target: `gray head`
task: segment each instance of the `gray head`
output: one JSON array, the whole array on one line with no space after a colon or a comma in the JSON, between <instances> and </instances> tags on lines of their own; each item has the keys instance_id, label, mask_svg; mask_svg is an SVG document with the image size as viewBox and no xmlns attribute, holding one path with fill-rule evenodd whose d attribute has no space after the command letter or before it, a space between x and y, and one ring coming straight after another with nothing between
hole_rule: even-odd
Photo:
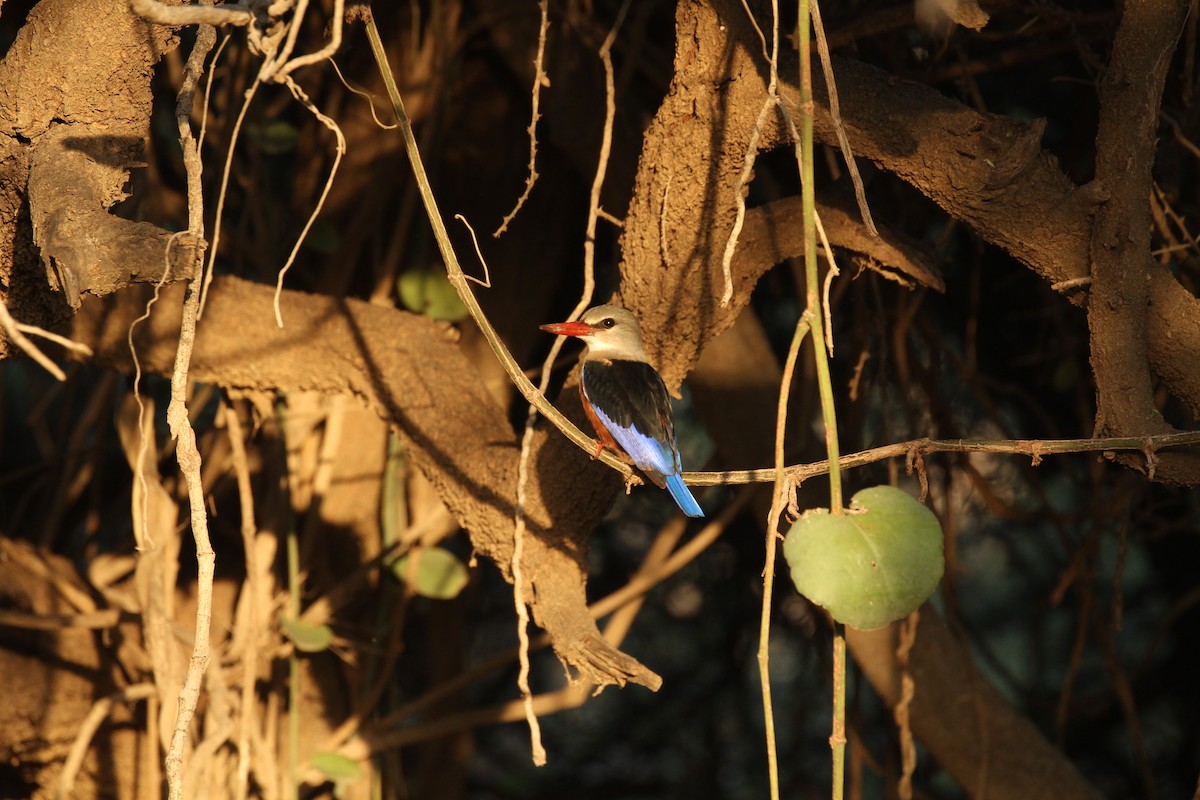
<instances>
[{"instance_id":1,"label":"gray head","mask_svg":"<svg viewBox=\"0 0 1200 800\"><path fill-rule=\"evenodd\" d=\"M561 335L575 336L583 340L587 346L585 358L613 359L646 362L647 358L639 324L636 318L626 309L608 304L591 308L584 313L578 322L559 323L541 326L542 330Z\"/></svg>"}]
</instances>

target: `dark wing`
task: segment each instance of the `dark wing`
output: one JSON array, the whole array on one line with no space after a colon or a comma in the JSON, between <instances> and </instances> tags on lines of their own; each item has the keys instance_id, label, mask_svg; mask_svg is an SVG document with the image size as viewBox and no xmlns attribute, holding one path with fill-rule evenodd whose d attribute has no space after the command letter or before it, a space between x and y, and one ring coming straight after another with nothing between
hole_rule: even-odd
<instances>
[{"instance_id":1,"label":"dark wing","mask_svg":"<svg viewBox=\"0 0 1200 800\"><path fill-rule=\"evenodd\" d=\"M664 383L655 370L646 363L615 360L610 362L598 361L585 362L581 379L585 396L612 437L639 467L659 486L663 486L665 476L679 473L681 469L674 433L670 400Z\"/></svg>"}]
</instances>

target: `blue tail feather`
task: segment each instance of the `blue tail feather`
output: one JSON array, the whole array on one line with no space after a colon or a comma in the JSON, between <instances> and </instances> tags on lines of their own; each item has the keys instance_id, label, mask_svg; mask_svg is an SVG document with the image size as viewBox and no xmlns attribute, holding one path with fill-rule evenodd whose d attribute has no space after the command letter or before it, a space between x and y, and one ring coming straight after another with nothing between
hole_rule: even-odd
<instances>
[{"instance_id":1,"label":"blue tail feather","mask_svg":"<svg viewBox=\"0 0 1200 800\"><path fill-rule=\"evenodd\" d=\"M680 476L676 473L665 477L666 487L679 507L687 516L695 518L704 516L703 511Z\"/></svg>"}]
</instances>

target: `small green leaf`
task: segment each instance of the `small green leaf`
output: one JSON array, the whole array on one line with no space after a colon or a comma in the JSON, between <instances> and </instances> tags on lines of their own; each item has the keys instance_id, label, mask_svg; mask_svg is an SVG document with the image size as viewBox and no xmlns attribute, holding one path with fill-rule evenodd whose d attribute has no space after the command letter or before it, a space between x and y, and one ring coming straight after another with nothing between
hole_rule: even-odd
<instances>
[{"instance_id":1,"label":"small green leaf","mask_svg":"<svg viewBox=\"0 0 1200 800\"><path fill-rule=\"evenodd\" d=\"M880 628L918 608L935 590L944 570L943 535L934 513L903 491L886 485L864 489L853 497L850 508L836 516L823 509L810 510L793 525L782 547L797 589L815 603L827 609L835 620L859 629Z\"/></svg>"},{"instance_id":2,"label":"small green leaf","mask_svg":"<svg viewBox=\"0 0 1200 800\"><path fill-rule=\"evenodd\" d=\"M296 619L284 619L281 624L283 632L293 643L297 649L303 652L314 653L321 652L327 649L333 640L333 630L327 625L311 625Z\"/></svg>"},{"instance_id":3,"label":"small green leaf","mask_svg":"<svg viewBox=\"0 0 1200 800\"><path fill-rule=\"evenodd\" d=\"M362 776L361 766L354 760L335 752L317 752L311 758L310 762L312 767L319 771L328 780L332 781L336 784L347 784L359 780Z\"/></svg>"},{"instance_id":4,"label":"small green leaf","mask_svg":"<svg viewBox=\"0 0 1200 800\"><path fill-rule=\"evenodd\" d=\"M416 313L423 314L437 320L453 322L461 321L467 317L468 311L443 269L415 268L402 273L397 280L397 287L400 299L406 308Z\"/></svg>"},{"instance_id":5,"label":"small green leaf","mask_svg":"<svg viewBox=\"0 0 1200 800\"><path fill-rule=\"evenodd\" d=\"M411 557L417 559L413 589L419 595L434 599L450 599L456 597L466 585L469 577L467 567L455 556L446 549L435 547L419 549L394 561L392 565L393 574L402 582L408 582L410 571L409 566Z\"/></svg>"},{"instance_id":6,"label":"small green leaf","mask_svg":"<svg viewBox=\"0 0 1200 800\"><path fill-rule=\"evenodd\" d=\"M295 149L299 136L298 130L291 124L283 120L273 120L260 124L247 126L247 131L250 139L254 143L263 155L279 155L290 152Z\"/></svg>"}]
</instances>

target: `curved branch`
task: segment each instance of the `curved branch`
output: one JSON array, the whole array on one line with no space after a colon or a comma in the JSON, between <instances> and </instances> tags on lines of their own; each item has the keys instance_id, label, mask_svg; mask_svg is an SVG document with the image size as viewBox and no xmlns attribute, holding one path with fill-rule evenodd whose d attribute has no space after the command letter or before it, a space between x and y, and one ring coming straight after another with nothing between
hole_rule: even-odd
<instances>
[{"instance_id":1,"label":"curved branch","mask_svg":"<svg viewBox=\"0 0 1200 800\"><path fill-rule=\"evenodd\" d=\"M282 330L273 325L273 288L233 278L215 279L192 357L191 376L196 380L236 389L323 391L354 394L398 428L413 459L472 538L473 547L504 569L511 562L518 447L513 427L455 341L453 330L420 316L355 301L284 290L281 301L289 325ZM620 482L615 472L597 463L553 429L537 433L531 458L536 477L530 481L525 506L529 531L524 562L535 620L550 634L558 656L598 685L636 683L657 689L662 680L645 666L604 642L587 610L585 591L587 567L582 535L601 521ZM72 330L75 340L91 345L97 362L122 370L132 369L125 340L130 321L144 310L143 291L132 289L98 300L84 300ZM169 376L178 334L182 287L166 287L150 318L136 329L135 340L143 370Z\"/></svg>"}]
</instances>

